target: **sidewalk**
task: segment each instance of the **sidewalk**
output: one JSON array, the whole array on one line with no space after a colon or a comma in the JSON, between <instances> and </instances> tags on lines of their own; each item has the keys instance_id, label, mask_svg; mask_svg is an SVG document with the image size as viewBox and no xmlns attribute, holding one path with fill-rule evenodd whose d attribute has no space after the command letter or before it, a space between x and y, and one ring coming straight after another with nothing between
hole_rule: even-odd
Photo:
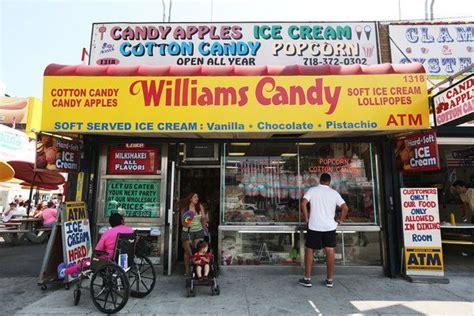
<instances>
[{"instance_id":1,"label":"sidewalk","mask_svg":"<svg viewBox=\"0 0 474 316\"><path fill-rule=\"evenodd\" d=\"M155 289L149 296L143 299L131 298L121 313L170 315L192 315L197 314L220 315L316 315L371 314L375 315L388 314L415 314L474 315L474 274L467 276L449 276L450 284L413 284L401 279L390 279L382 276L379 269L337 268L334 288L330 289L322 285L324 268L320 267L316 269L317 277L313 277L313 288L305 288L296 283L302 272L297 268L284 267L280 268L259 266L257 270L250 267L226 267L219 279L222 295L213 297L208 287L198 287L196 298L186 298L186 293L183 276L176 275L170 277L159 275ZM82 315L87 314L100 315L93 305L87 290L84 290L81 301L78 306L73 306L72 291L63 289L49 290L43 293L36 286L36 278L1 279L0 301L3 311L20 315L54 314L59 315ZM12 292L6 291L4 281L15 282ZM20 287L25 287L25 293L19 293ZM29 299L22 300L22 296Z\"/></svg>"}]
</instances>

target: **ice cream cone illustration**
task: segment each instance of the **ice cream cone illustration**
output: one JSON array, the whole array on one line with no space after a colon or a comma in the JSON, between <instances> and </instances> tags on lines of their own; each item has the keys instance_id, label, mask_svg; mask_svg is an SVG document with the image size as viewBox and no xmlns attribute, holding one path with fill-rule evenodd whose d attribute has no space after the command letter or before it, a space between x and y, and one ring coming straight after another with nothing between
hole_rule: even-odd
<instances>
[{"instance_id":1,"label":"ice cream cone illustration","mask_svg":"<svg viewBox=\"0 0 474 316\"><path fill-rule=\"evenodd\" d=\"M106 28L103 24L98 30L100 34L100 40L103 40L104 33L105 33L107 29Z\"/></svg>"},{"instance_id":2,"label":"ice cream cone illustration","mask_svg":"<svg viewBox=\"0 0 474 316\"><path fill-rule=\"evenodd\" d=\"M364 27L364 31L366 35L368 41L370 39L370 35L372 30L371 26L367 25Z\"/></svg>"},{"instance_id":3,"label":"ice cream cone illustration","mask_svg":"<svg viewBox=\"0 0 474 316\"><path fill-rule=\"evenodd\" d=\"M362 46L362 47L365 57L369 58L373 56L374 50L374 46Z\"/></svg>"},{"instance_id":4,"label":"ice cream cone illustration","mask_svg":"<svg viewBox=\"0 0 474 316\"><path fill-rule=\"evenodd\" d=\"M355 29L357 36L358 40L360 40L362 31L362 27L359 25L358 24L355 28Z\"/></svg>"}]
</instances>

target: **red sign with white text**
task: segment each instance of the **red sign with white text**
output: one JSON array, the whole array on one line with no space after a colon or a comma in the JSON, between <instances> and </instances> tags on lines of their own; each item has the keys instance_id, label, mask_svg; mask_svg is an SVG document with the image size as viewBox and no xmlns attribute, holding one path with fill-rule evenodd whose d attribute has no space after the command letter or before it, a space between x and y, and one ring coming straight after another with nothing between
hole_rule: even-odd
<instances>
[{"instance_id":1,"label":"red sign with white text","mask_svg":"<svg viewBox=\"0 0 474 316\"><path fill-rule=\"evenodd\" d=\"M431 171L440 169L440 163L437 143L436 138L436 131L433 130L428 132L414 135L400 139L396 143L395 151L397 167L400 170L404 172L410 172Z\"/></svg>"},{"instance_id":2,"label":"red sign with white text","mask_svg":"<svg viewBox=\"0 0 474 316\"><path fill-rule=\"evenodd\" d=\"M155 147L147 147L143 144L127 144L124 146L112 146L109 148L108 161L108 174L118 174L125 175L123 174L142 175L150 175L159 174L159 150Z\"/></svg>"}]
</instances>

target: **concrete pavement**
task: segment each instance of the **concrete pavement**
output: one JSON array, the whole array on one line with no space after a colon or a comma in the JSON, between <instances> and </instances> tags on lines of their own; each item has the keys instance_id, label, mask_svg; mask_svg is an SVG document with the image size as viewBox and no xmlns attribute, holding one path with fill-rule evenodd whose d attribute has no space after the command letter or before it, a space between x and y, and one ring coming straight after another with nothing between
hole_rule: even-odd
<instances>
[{"instance_id":1,"label":"concrete pavement","mask_svg":"<svg viewBox=\"0 0 474 316\"><path fill-rule=\"evenodd\" d=\"M474 276L449 276L450 284L413 284L401 279L390 279L382 276L378 269L340 268L336 272L334 288L328 289L322 285L323 268L316 268L318 277L313 277L313 288L304 288L296 283L301 274L298 268L285 267L277 268L260 266L257 270L249 267L227 267L219 279L221 290L221 296L211 296L209 287L198 287L196 297L187 299L184 284L184 277L176 275L170 277L159 275L155 289L148 297L141 299L131 298L121 313L141 315L192 315L197 314L220 315L273 315L280 314L303 315L345 315L349 314L382 315L394 314L405 315L431 314L436 315L474 315L474 293L473 284ZM6 306L8 312L20 315L82 315L87 314L100 315L93 305L88 292L84 292L79 306L73 306L72 291L63 289L49 290L43 293L35 286L37 279L24 277L0 281L14 282L16 287L5 296L5 285L0 292L0 306ZM22 297L28 297L23 304Z\"/></svg>"}]
</instances>

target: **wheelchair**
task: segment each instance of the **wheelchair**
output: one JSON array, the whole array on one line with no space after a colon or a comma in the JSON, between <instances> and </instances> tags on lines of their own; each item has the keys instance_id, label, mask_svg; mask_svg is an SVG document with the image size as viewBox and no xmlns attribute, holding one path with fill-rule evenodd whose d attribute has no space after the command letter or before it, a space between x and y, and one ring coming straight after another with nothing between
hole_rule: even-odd
<instances>
[{"instance_id":1,"label":"wheelchair","mask_svg":"<svg viewBox=\"0 0 474 316\"><path fill-rule=\"evenodd\" d=\"M101 258L108 252L94 250L92 258L88 267L81 267L74 291L74 305L78 305L81 297L82 283L84 279L90 279L89 289L91 298L96 308L100 311L107 314L113 314L119 312L127 303L129 296L140 298L144 297L151 293L154 288L156 280L156 274L152 263L146 255L146 244L134 234L118 234L113 260L106 260ZM125 254L128 262L125 269L117 263L119 259L124 258Z\"/></svg>"}]
</instances>

